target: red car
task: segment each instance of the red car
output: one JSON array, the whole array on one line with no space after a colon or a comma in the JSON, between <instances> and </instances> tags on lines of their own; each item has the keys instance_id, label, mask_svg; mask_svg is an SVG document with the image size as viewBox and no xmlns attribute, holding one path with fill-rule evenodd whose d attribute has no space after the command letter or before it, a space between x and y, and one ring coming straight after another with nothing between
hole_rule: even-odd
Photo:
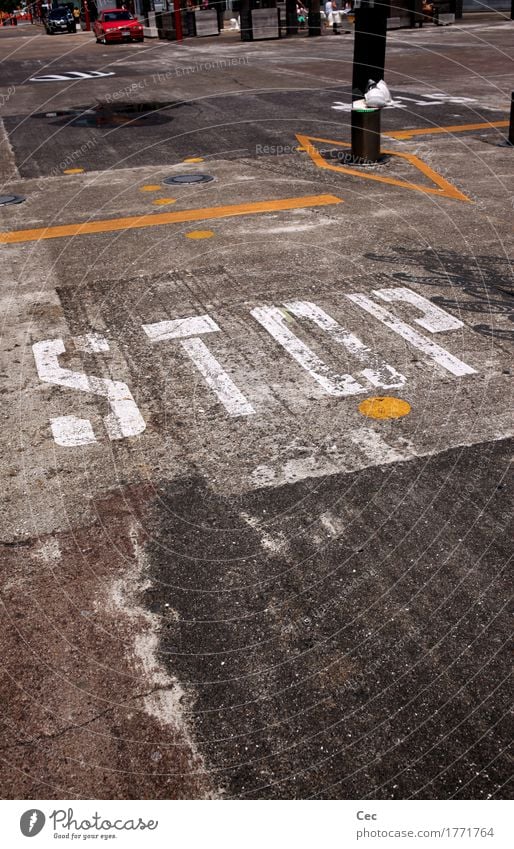
<instances>
[{"instance_id":1,"label":"red car","mask_svg":"<svg viewBox=\"0 0 514 849\"><path fill-rule=\"evenodd\" d=\"M103 11L95 22L93 28L96 38L97 43L102 42L105 44L127 40L134 41L143 42L144 38L143 25L128 11L121 9L109 9Z\"/></svg>"}]
</instances>

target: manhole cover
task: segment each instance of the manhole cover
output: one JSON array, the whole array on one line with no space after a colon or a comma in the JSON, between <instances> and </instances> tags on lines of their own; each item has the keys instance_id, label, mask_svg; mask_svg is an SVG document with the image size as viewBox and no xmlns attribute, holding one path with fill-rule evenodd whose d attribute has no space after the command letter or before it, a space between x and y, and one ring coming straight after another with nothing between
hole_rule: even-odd
<instances>
[{"instance_id":1,"label":"manhole cover","mask_svg":"<svg viewBox=\"0 0 514 849\"><path fill-rule=\"evenodd\" d=\"M168 177L163 180L163 183L168 185L175 184L194 184L213 181L215 177L205 174L182 174L171 177Z\"/></svg>"},{"instance_id":2,"label":"manhole cover","mask_svg":"<svg viewBox=\"0 0 514 849\"><path fill-rule=\"evenodd\" d=\"M25 201L25 197L21 196L13 195L0 195L0 205L4 205L17 204L21 203Z\"/></svg>"}]
</instances>

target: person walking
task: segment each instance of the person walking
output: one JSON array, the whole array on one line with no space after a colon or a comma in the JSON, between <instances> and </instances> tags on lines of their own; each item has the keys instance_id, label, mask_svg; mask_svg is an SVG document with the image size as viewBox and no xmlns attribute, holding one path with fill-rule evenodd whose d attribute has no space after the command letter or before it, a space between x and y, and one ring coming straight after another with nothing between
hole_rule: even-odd
<instances>
[{"instance_id":1,"label":"person walking","mask_svg":"<svg viewBox=\"0 0 514 849\"><path fill-rule=\"evenodd\" d=\"M339 25L341 24L341 17L339 9L338 9L336 0L332 0L332 30L334 35L340 35L339 29Z\"/></svg>"},{"instance_id":2,"label":"person walking","mask_svg":"<svg viewBox=\"0 0 514 849\"><path fill-rule=\"evenodd\" d=\"M325 13L325 27L327 28L333 25L333 0L326 0L324 9Z\"/></svg>"}]
</instances>

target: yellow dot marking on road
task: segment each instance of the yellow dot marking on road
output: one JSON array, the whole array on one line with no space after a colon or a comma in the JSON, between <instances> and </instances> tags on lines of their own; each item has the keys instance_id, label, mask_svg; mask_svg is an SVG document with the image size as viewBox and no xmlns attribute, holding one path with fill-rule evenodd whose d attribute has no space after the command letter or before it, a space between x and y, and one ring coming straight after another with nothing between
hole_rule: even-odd
<instances>
[{"instance_id":1,"label":"yellow dot marking on road","mask_svg":"<svg viewBox=\"0 0 514 849\"><path fill-rule=\"evenodd\" d=\"M210 238L214 236L214 232L210 230L195 230L185 234L187 238L192 239L203 239Z\"/></svg>"},{"instance_id":2,"label":"yellow dot marking on road","mask_svg":"<svg viewBox=\"0 0 514 849\"><path fill-rule=\"evenodd\" d=\"M150 192L159 191L161 188L161 186L156 184L149 184L141 187L140 186L140 191L143 192Z\"/></svg>"},{"instance_id":3,"label":"yellow dot marking on road","mask_svg":"<svg viewBox=\"0 0 514 849\"><path fill-rule=\"evenodd\" d=\"M84 173L85 168L72 168L68 169L65 169L63 172L64 174L69 175L75 174Z\"/></svg>"},{"instance_id":4,"label":"yellow dot marking on road","mask_svg":"<svg viewBox=\"0 0 514 849\"><path fill-rule=\"evenodd\" d=\"M390 396L382 396L369 398L361 402L358 408L360 413L365 416L376 419L391 419L400 418L409 414L411 410L410 404L402 399Z\"/></svg>"},{"instance_id":5,"label":"yellow dot marking on road","mask_svg":"<svg viewBox=\"0 0 514 849\"><path fill-rule=\"evenodd\" d=\"M158 206L162 206L175 203L177 199L171 198L159 198L152 201L152 204Z\"/></svg>"},{"instance_id":6,"label":"yellow dot marking on road","mask_svg":"<svg viewBox=\"0 0 514 849\"><path fill-rule=\"evenodd\" d=\"M201 157L188 157L190 158L186 158L182 161L185 163L199 163L204 161L205 160Z\"/></svg>"}]
</instances>

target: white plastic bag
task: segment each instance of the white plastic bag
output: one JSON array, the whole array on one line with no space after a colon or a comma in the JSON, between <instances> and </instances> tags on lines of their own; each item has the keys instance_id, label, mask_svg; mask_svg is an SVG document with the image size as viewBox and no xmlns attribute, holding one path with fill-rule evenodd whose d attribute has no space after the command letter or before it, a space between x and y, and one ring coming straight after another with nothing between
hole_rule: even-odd
<instances>
[{"instance_id":1,"label":"white plastic bag","mask_svg":"<svg viewBox=\"0 0 514 849\"><path fill-rule=\"evenodd\" d=\"M364 99L368 108L382 108L392 103L392 100L390 92L383 79L377 83L372 85L365 94Z\"/></svg>"}]
</instances>

